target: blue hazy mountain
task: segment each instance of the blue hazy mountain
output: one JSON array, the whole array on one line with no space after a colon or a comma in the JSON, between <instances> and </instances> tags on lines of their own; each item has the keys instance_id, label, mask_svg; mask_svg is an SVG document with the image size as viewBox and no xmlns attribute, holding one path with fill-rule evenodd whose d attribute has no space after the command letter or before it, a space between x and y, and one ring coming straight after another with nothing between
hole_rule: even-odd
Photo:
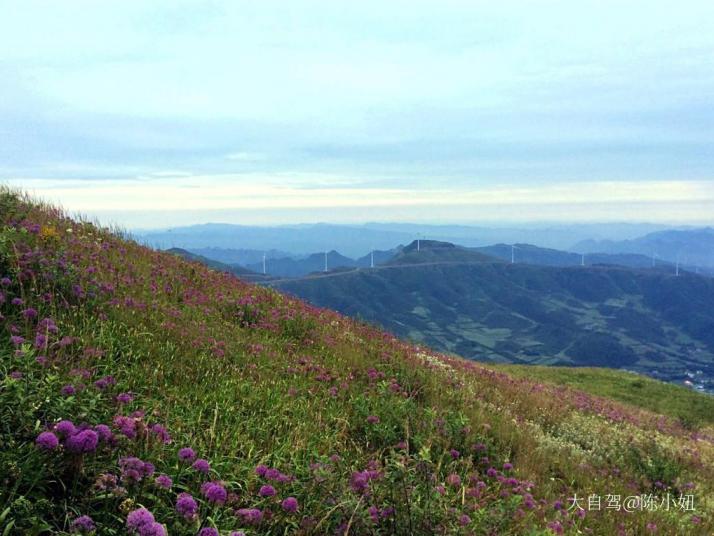
<instances>
[{"instance_id":1,"label":"blue hazy mountain","mask_svg":"<svg viewBox=\"0 0 714 536\"><path fill-rule=\"evenodd\" d=\"M351 258L361 257L373 250L390 250L397 244L408 244L418 237L474 247L500 243L528 243L550 248L567 249L573 244L587 239L604 240L622 240L635 238L656 230L662 230L664 226L645 224L517 225L509 227L498 227L455 225L425 225L390 223L372 223L361 225L345 225L317 224L267 227L209 223L168 229L136 231L132 234L138 241L162 249L179 247L226 263L227 257L215 258L221 252L210 254L208 249L249 250L259 251L261 260L263 251L279 250L287 253L286 257L309 255L313 253L335 250ZM238 263L250 264L250 260L241 259Z\"/></svg>"},{"instance_id":2,"label":"blue hazy mountain","mask_svg":"<svg viewBox=\"0 0 714 536\"><path fill-rule=\"evenodd\" d=\"M593 253L624 254L639 254L649 256L656 255L658 259L674 262L678 259L683 263L690 265L706 267L714 267L714 229L710 227L696 229L678 230L667 230L650 233L638 238L617 241L613 240L597 240L589 239L578 242L571 249L578 252Z\"/></svg>"}]
</instances>

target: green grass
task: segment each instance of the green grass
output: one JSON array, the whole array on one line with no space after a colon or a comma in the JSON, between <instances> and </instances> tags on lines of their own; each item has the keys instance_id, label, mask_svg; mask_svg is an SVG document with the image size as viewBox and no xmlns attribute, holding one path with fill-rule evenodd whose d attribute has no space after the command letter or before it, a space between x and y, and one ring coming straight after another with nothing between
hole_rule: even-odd
<instances>
[{"instance_id":1,"label":"green grass","mask_svg":"<svg viewBox=\"0 0 714 536\"><path fill-rule=\"evenodd\" d=\"M601 368L583 368L510 365L498 365L493 367L515 376L534 379L554 384L567 386L599 396L605 397L675 418L691 425L708 425L714 423L714 396L697 392L687 388L655 380L635 373Z\"/></svg>"}]
</instances>

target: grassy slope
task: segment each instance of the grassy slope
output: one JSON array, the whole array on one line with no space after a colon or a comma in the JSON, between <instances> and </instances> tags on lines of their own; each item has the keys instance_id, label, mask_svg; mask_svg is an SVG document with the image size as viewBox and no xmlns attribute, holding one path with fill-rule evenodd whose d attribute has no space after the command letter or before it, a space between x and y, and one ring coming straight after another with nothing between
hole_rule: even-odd
<instances>
[{"instance_id":1,"label":"grassy slope","mask_svg":"<svg viewBox=\"0 0 714 536\"><path fill-rule=\"evenodd\" d=\"M493 368L518 377L530 378L559 385L566 385L599 396L605 397L675 418L688 426L710 425L714 423L714 396L705 395L683 387L654 380L643 376L616 370L600 368L584 368L505 365L494 365Z\"/></svg>"},{"instance_id":2,"label":"grassy slope","mask_svg":"<svg viewBox=\"0 0 714 536\"><path fill-rule=\"evenodd\" d=\"M378 323L404 337L409 337L439 349L478 360L524 364L626 367L642 372L656 370L665 379L678 379L688 370L703 369L709 378L712 373L714 338L714 313L710 305L714 300L714 280L691 275L675 276L616 267L558 268L520 264L490 263L457 264L444 262L417 266L391 266L328 277L277 282L275 287L308 300L312 303ZM434 250L421 252L425 259L434 259Z\"/></svg>"},{"instance_id":3,"label":"grassy slope","mask_svg":"<svg viewBox=\"0 0 714 536\"><path fill-rule=\"evenodd\" d=\"M714 469L713 429L695 426L693 431L665 416L576 391L497 372L469 362L410 346L370 327L164 253L155 252L5 192L0 192L0 277L9 277L2 287L0 357L0 519L5 534L65 533L78 515L91 515L101 534L126 534L126 516L142 505L173 535L196 534L200 528L217 527L223 536L238 528L249 534L543 534L552 532L608 534L644 532L654 522L664 534L711 534ZM570 497L592 494L691 493L696 493L697 516L677 510L633 513L587 512L583 519L556 507ZM109 424L114 437L85 452L73 452L69 440L50 452L35 447L35 438L63 418L88 426ZM137 480L117 463L126 456L138 457L174 479L171 490L159 489L148 474ZM211 463L211 475L204 475L177 460L177 449L189 445ZM272 482L277 492L275 497L261 497L258 490L270 481L255 472L258 464L270 465L290 478ZM200 493L202 482L217 479L230 493L225 504L214 504ZM178 492L192 493L200 508L195 517L183 519L174 508ZM159 441L151 426L163 424L172 436L170 444ZM286 512L280 502L290 495L299 501L297 512ZM117 384L100 390L92 383L111 373ZM120 405L115 395L130 392L134 400ZM258 509L261 521L250 520L246 508Z\"/></svg>"}]
</instances>

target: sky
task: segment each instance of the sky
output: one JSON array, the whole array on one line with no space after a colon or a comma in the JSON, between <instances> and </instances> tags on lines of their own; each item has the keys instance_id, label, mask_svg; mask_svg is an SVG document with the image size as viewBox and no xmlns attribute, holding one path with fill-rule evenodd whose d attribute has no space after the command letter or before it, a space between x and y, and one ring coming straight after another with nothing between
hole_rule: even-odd
<instances>
[{"instance_id":1,"label":"sky","mask_svg":"<svg viewBox=\"0 0 714 536\"><path fill-rule=\"evenodd\" d=\"M518 1L438 0L285 1L91 0L0 0L0 183L17 186L69 209L129 227L158 227L210 221L241 223L404 221L436 223L495 221L639 221L711 224L714 217L714 2L639 0Z\"/></svg>"}]
</instances>

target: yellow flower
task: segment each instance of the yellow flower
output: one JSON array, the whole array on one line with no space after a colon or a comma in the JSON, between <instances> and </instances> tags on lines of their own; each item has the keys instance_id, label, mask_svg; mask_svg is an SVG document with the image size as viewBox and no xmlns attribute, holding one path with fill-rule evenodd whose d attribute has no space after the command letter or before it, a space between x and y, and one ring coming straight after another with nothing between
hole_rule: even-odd
<instances>
[{"instance_id":1,"label":"yellow flower","mask_svg":"<svg viewBox=\"0 0 714 536\"><path fill-rule=\"evenodd\" d=\"M51 240L55 239L59 237L59 234L54 226L42 226L40 232L40 238L47 240Z\"/></svg>"}]
</instances>

